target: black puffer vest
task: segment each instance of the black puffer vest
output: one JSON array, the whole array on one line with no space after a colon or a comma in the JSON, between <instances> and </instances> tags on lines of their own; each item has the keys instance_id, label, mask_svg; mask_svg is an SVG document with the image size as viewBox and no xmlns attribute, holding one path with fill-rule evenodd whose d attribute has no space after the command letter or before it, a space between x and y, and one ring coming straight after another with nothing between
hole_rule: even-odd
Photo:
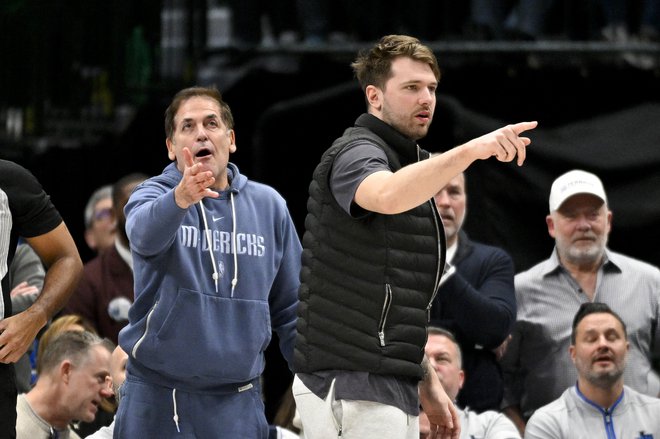
<instances>
[{"instance_id":1,"label":"black puffer vest","mask_svg":"<svg viewBox=\"0 0 660 439\"><path fill-rule=\"evenodd\" d=\"M362 139L385 150L392 172L406 165L429 157L428 153L374 116L363 114L324 154L314 173L310 186L303 247L300 296L294 364L295 371L304 373L334 369L421 378L422 370L420 365L427 336L428 312L439 282L445 257L445 235L441 220L432 200L402 214L388 215L372 213L360 219L350 217L336 202L329 189L329 174L336 155L349 143Z\"/></svg>"}]
</instances>

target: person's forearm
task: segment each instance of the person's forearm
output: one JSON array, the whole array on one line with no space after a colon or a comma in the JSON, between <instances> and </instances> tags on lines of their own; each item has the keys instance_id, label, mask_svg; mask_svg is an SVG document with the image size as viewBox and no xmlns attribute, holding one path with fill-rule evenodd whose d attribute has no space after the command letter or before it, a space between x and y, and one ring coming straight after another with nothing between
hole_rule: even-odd
<instances>
[{"instance_id":1,"label":"person's forearm","mask_svg":"<svg viewBox=\"0 0 660 439\"><path fill-rule=\"evenodd\" d=\"M190 209L195 209L194 205L188 209L182 209L175 203L173 190L161 193L152 188L143 188L136 199L130 199L126 208L126 229L132 249L144 256L150 256L162 253L176 238L176 234L185 216Z\"/></svg>"},{"instance_id":2,"label":"person's forearm","mask_svg":"<svg viewBox=\"0 0 660 439\"><path fill-rule=\"evenodd\" d=\"M38 318L42 326L55 314L62 309L69 299L76 287L82 273L82 263L79 257L72 255L70 256L62 257L49 267L44 280L44 286L41 293L27 311L28 312Z\"/></svg>"},{"instance_id":3,"label":"person's forearm","mask_svg":"<svg viewBox=\"0 0 660 439\"><path fill-rule=\"evenodd\" d=\"M537 126L537 122L522 122L505 126L463 144L443 153L434 155L429 159L414 163L394 172L376 172L365 178L356 191L355 200L360 207L370 211L385 214L396 214L415 208L431 198L454 177L465 170L476 160L485 160L493 157L502 162L509 162L516 159L519 166L523 164L526 156L526 147L532 141L527 137L521 137L520 134Z\"/></svg>"},{"instance_id":4,"label":"person's forearm","mask_svg":"<svg viewBox=\"0 0 660 439\"><path fill-rule=\"evenodd\" d=\"M472 286L458 271L439 292L446 295L443 299L444 312L454 317L454 322L460 329L462 336L471 343L480 345L487 349L495 348L501 344L510 333L516 317L515 294L513 283L513 273L506 279L501 279L495 276L488 280L478 289ZM479 325L474 325L475 321L484 322Z\"/></svg>"},{"instance_id":5,"label":"person's forearm","mask_svg":"<svg viewBox=\"0 0 660 439\"><path fill-rule=\"evenodd\" d=\"M444 389L435 371L425 355L421 365L424 371L422 379L418 387L420 403L432 426L437 425L443 434L439 437L446 438L459 439L461 426L458 413L450 397Z\"/></svg>"},{"instance_id":6,"label":"person's forearm","mask_svg":"<svg viewBox=\"0 0 660 439\"><path fill-rule=\"evenodd\" d=\"M356 194L356 202L364 209L385 214L397 214L414 208L429 200L454 177L465 170L476 158L466 146L459 146L441 154L434 154L431 158L414 163L404 167L394 173L385 172L372 174L364 180L371 188L366 191L369 196L362 196L361 185Z\"/></svg>"},{"instance_id":7,"label":"person's forearm","mask_svg":"<svg viewBox=\"0 0 660 439\"><path fill-rule=\"evenodd\" d=\"M82 275L83 265L74 241L64 222L43 235L27 238L28 242L39 256L44 263L46 271L41 292L33 304L24 313L26 317L31 318L31 325L39 324L42 326L66 304L77 285Z\"/></svg>"},{"instance_id":8,"label":"person's forearm","mask_svg":"<svg viewBox=\"0 0 660 439\"><path fill-rule=\"evenodd\" d=\"M425 354L421 364L423 371L423 375L418 387L419 397L423 407L427 401L431 401L438 397L438 396L446 393L436 373Z\"/></svg>"}]
</instances>

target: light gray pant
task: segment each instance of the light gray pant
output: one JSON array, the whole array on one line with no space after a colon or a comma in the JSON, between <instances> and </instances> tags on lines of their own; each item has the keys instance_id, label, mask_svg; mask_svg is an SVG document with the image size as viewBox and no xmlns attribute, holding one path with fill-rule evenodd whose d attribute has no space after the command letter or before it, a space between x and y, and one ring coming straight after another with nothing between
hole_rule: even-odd
<instances>
[{"instance_id":1,"label":"light gray pant","mask_svg":"<svg viewBox=\"0 0 660 439\"><path fill-rule=\"evenodd\" d=\"M386 438L409 439L419 439L419 421L418 416L409 415L397 408L392 406L369 401L343 400L336 400L334 391L335 381L333 380L327 396L324 400L318 397L305 386L299 378L295 375L292 387L294 397L301 420L305 439L381 439Z\"/></svg>"}]
</instances>

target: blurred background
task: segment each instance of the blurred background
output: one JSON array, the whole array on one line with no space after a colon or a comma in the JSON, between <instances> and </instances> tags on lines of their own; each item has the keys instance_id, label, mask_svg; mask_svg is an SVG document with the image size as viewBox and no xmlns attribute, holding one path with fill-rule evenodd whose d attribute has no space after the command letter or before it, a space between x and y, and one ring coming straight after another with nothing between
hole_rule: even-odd
<instances>
[{"instance_id":1,"label":"blurred background","mask_svg":"<svg viewBox=\"0 0 660 439\"><path fill-rule=\"evenodd\" d=\"M248 177L274 186L285 198L302 237L308 181L321 154L366 107L349 65L359 50L370 46L382 35L399 32L416 36L433 48L443 71L433 126L421 145L430 151L441 152L502 125L525 120L539 120L539 128L530 134L533 141L524 167L490 161L476 163L467 173L468 211L465 228L472 238L508 249L520 271L547 257L553 246L544 226L550 183L562 172L578 167L598 174L604 182L614 217L609 247L660 266L660 47L658 36L660 8L655 0L478 0L459 2L448 0L360 0L1 0L0 13L0 158L16 161L33 171L51 197L71 230L84 260L93 257L83 238L83 210L88 197L98 187L131 172L159 173L168 164L162 115L175 91L196 84L217 86L234 111L238 150L231 158ZM265 379L267 413L269 419L290 377L277 354L272 354Z\"/></svg>"}]
</instances>

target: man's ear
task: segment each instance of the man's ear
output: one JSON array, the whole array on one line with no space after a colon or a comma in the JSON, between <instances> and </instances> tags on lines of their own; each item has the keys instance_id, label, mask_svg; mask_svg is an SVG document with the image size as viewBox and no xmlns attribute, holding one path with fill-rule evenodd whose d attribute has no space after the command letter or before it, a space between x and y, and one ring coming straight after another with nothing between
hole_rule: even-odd
<instances>
[{"instance_id":1,"label":"man's ear","mask_svg":"<svg viewBox=\"0 0 660 439\"><path fill-rule=\"evenodd\" d=\"M166 140L166 145L168 152L168 157L171 161L175 161L176 159L176 155L174 151L174 145L170 139L168 137Z\"/></svg>"},{"instance_id":2,"label":"man's ear","mask_svg":"<svg viewBox=\"0 0 660 439\"><path fill-rule=\"evenodd\" d=\"M73 366L69 360L65 360L60 363L60 364L59 370L61 381L67 385L70 381L71 374L73 367Z\"/></svg>"},{"instance_id":3,"label":"man's ear","mask_svg":"<svg viewBox=\"0 0 660 439\"><path fill-rule=\"evenodd\" d=\"M235 130L231 129L227 129L227 134L229 137L230 144L229 147L229 151L230 153L234 153L237 149L236 142Z\"/></svg>"},{"instance_id":4,"label":"man's ear","mask_svg":"<svg viewBox=\"0 0 660 439\"><path fill-rule=\"evenodd\" d=\"M555 229L554 220L551 214L550 214L546 216L546 222L548 230L549 235L553 238L555 238Z\"/></svg>"},{"instance_id":5,"label":"man's ear","mask_svg":"<svg viewBox=\"0 0 660 439\"><path fill-rule=\"evenodd\" d=\"M569 348L569 354L571 359L573 363L574 365L575 363L575 358L576 356L575 347L574 345L570 345Z\"/></svg>"},{"instance_id":6,"label":"man's ear","mask_svg":"<svg viewBox=\"0 0 660 439\"><path fill-rule=\"evenodd\" d=\"M462 368L459 372L459 378L458 380L459 390L463 388L464 383L465 379L465 373L463 369Z\"/></svg>"},{"instance_id":7,"label":"man's ear","mask_svg":"<svg viewBox=\"0 0 660 439\"><path fill-rule=\"evenodd\" d=\"M383 93L379 88L373 85L368 85L365 90L366 99L369 104L370 108L376 111L380 112L382 108Z\"/></svg>"}]
</instances>

